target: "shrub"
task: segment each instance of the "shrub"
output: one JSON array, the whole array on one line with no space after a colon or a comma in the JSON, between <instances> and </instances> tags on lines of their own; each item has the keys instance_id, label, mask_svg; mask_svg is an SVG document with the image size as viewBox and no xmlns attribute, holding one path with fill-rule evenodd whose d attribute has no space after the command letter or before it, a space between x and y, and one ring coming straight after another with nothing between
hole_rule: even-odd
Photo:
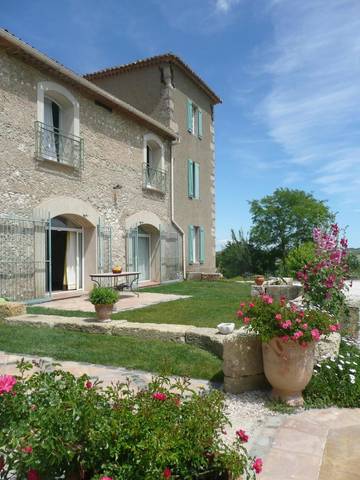
<instances>
[{"instance_id":1,"label":"shrub","mask_svg":"<svg viewBox=\"0 0 360 480\"><path fill-rule=\"evenodd\" d=\"M281 276L288 276L293 277L307 264L313 261L315 256L315 246L314 242L306 242L294 248L288 253L283 262L280 269Z\"/></svg>"},{"instance_id":2,"label":"shrub","mask_svg":"<svg viewBox=\"0 0 360 480\"><path fill-rule=\"evenodd\" d=\"M188 381L183 380L173 383L165 377L155 378L145 390L133 391L128 384L120 384L103 389L86 376L78 378L61 370L50 372L39 371L26 379L21 375L14 381L14 377L6 376L0 377L0 478L6 479L15 474L17 478L98 480L104 477L109 477L114 480L153 480L166 478L187 480L201 478L217 479L224 473L251 480L261 468L261 460L249 457L244 446L247 437L244 431L239 430L232 444L228 445L223 441L222 434L228 423L224 410L224 399L222 393L218 391L196 393L189 389ZM24 372L30 365L22 363L19 371ZM206 472L212 472L213 476L206 476Z\"/></svg>"},{"instance_id":3,"label":"shrub","mask_svg":"<svg viewBox=\"0 0 360 480\"><path fill-rule=\"evenodd\" d=\"M360 408L360 351L356 346L343 339L338 358L334 359L330 359L325 362L315 365L314 374L311 381L304 391L305 406L310 407L322 408L333 406L348 408Z\"/></svg>"},{"instance_id":4,"label":"shrub","mask_svg":"<svg viewBox=\"0 0 360 480\"><path fill-rule=\"evenodd\" d=\"M99 304L101 305L112 304L116 303L119 297L118 292L117 292L113 289L109 287L94 287L91 292L89 296L89 299L91 303L95 305Z\"/></svg>"},{"instance_id":5,"label":"shrub","mask_svg":"<svg viewBox=\"0 0 360 480\"><path fill-rule=\"evenodd\" d=\"M316 245L315 258L304 266L297 274L298 278L302 281L304 288L304 301L307 306L313 307L325 310L334 315L337 315L347 310L345 302L346 299L344 291L347 287L344 281L349 277L348 254L347 248L348 244L346 237L340 239L338 226L334 223L329 231L322 230L318 228L314 229L313 234L313 238Z\"/></svg>"},{"instance_id":6,"label":"shrub","mask_svg":"<svg viewBox=\"0 0 360 480\"><path fill-rule=\"evenodd\" d=\"M290 307L287 306L284 298L279 301L274 301L272 297L265 294L252 300L249 304L241 303L237 315L243 322L247 329L260 335L263 341L267 342L275 337L280 337L284 342L295 341L305 347L307 342L319 340L321 335L326 335L334 331L338 331L340 326L328 313L318 310L313 309L309 310L302 310L294 305Z\"/></svg>"}]
</instances>

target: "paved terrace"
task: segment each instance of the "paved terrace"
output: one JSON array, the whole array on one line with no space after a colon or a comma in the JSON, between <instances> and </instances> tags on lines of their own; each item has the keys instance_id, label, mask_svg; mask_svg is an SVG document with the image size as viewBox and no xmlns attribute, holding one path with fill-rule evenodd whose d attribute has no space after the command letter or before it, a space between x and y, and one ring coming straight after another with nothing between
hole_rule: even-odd
<instances>
[{"instance_id":1,"label":"paved terrace","mask_svg":"<svg viewBox=\"0 0 360 480\"><path fill-rule=\"evenodd\" d=\"M114 306L114 312L119 312L136 309L143 308L165 302L168 302L183 299L190 298L190 296L170 294L152 293L140 292L138 297L135 293L121 293L119 300ZM90 312L94 311L94 307L89 300L88 295L82 295L77 297L72 297L64 299L55 299L50 301L37 304L37 306L41 306L45 308L50 308L62 310L66 310Z\"/></svg>"}]
</instances>

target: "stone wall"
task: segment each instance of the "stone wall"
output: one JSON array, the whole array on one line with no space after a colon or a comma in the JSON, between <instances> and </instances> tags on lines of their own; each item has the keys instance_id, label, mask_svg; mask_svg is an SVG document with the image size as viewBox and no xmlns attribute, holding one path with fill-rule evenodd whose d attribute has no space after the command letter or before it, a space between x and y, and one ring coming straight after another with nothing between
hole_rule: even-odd
<instances>
[{"instance_id":1,"label":"stone wall","mask_svg":"<svg viewBox=\"0 0 360 480\"><path fill-rule=\"evenodd\" d=\"M155 213L164 225L170 225L170 142L165 138L161 138L164 144L167 187L165 195L143 189L144 135L150 132L144 126L126 114L119 111L110 112L85 96L74 87L11 56L0 49L0 147L1 151L0 176L0 214L15 214L19 216L32 216L35 208L45 200L58 198L79 199L91 205L105 225L112 227L113 262L125 266L125 219L137 211L149 211ZM84 168L79 174L70 168L54 162L35 160L35 132L34 123L37 119L37 84L42 81L51 81L61 84L74 95L80 104L80 135L84 140Z\"/></svg>"}]
</instances>

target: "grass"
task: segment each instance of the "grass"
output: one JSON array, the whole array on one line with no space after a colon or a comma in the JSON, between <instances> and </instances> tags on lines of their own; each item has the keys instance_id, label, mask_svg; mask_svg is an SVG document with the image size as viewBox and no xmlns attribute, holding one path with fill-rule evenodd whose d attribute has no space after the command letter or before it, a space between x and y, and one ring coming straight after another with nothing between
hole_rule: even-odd
<instances>
[{"instance_id":1,"label":"grass","mask_svg":"<svg viewBox=\"0 0 360 480\"><path fill-rule=\"evenodd\" d=\"M48 356L60 361L68 360L123 367L142 370L169 375L186 376L217 381L222 381L222 369L221 360L210 353L193 346L157 340L144 340L131 337L112 336L74 332L48 328L44 327L40 328L27 326L11 326L0 323L0 349L9 353L16 353L41 356Z\"/></svg>"},{"instance_id":2,"label":"grass","mask_svg":"<svg viewBox=\"0 0 360 480\"><path fill-rule=\"evenodd\" d=\"M235 316L240 300L250 299L250 286L246 284L241 284L231 281L222 280L214 282L196 281L187 281L144 289L141 291L148 292L187 295L191 295L191 298L163 303L140 309L117 313L112 316L113 319L124 319L134 322L140 322L194 325L200 327L215 327L219 322L232 321L240 325ZM70 311L51 309L44 307L34 306L28 308L28 313L84 317L90 317L95 316L94 312Z\"/></svg>"}]
</instances>

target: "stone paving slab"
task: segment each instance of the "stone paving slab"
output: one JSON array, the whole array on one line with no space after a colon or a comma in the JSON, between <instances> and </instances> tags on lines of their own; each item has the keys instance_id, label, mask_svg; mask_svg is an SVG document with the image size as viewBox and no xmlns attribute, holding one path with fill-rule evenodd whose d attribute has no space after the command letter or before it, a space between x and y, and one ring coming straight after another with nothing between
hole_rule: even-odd
<instances>
[{"instance_id":1,"label":"stone paving slab","mask_svg":"<svg viewBox=\"0 0 360 480\"><path fill-rule=\"evenodd\" d=\"M121 312L130 310L143 308L161 303L190 298L192 296L184 295L167 294L159 293L140 292L138 297L136 294L126 292L120 294L119 300L114 307L114 312ZM89 300L88 295L82 295L80 296L63 299L56 299L46 302L35 304L38 306L69 311L74 310L88 312L94 311L94 307Z\"/></svg>"}]
</instances>

